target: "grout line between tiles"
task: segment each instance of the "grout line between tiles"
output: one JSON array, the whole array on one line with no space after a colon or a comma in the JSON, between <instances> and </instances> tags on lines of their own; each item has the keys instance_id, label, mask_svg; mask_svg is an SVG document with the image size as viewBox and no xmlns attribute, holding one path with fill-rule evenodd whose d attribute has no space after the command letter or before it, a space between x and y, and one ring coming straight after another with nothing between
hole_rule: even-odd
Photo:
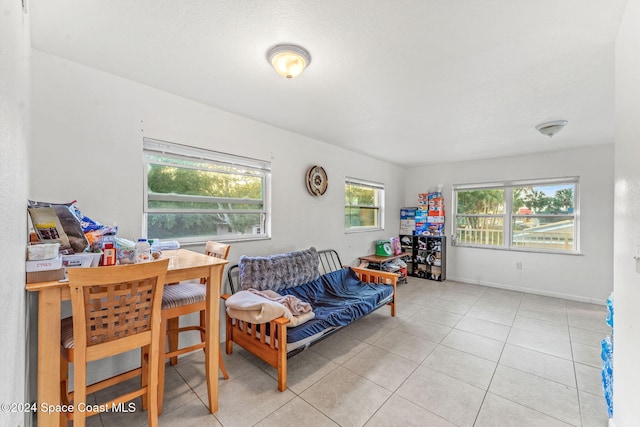
<instances>
[{"instance_id":1,"label":"grout line between tiles","mask_svg":"<svg viewBox=\"0 0 640 427\"><path fill-rule=\"evenodd\" d=\"M405 324L410 323L410 319L421 310L429 307L460 316L461 316L459 320L457 320L453 326L447 325L442 325L450 329L444 335L440 342L435 343L435 342L422 337L421 338L436 344L433 350L431 351L419 362L412 360L376 345L377 342L384 337L381 337L371 343L365 341L361 341L373 348L393 354L395 356L411 362L415 364L415 366L403 380L399 384L393 391L385 388L390 394L373 412L362 424L365 425L373 420L381 411L384 406L387 405L395 394L399 398L404 399L396 393L403 387L423 364L432 353L434 351L440 346L450 348L450 347L440 343L445 339L446 339L462 320L468 317L468 312L463 314L447 311L432 305L440 298L449 301L458 302L451 298L452 293L448 293L450 294L437 296L439 297L419 304L419 309L406 319L396 324L389 333L392 333L395 328L400 327ZM357 356L361 352L358 352L340 364L338 364L331 359L327 359L331 362L336 364L336 367L318 378L302 390L297 393L288 388L288 391L291 392L293 397L283 404L280 405L272 410L261 418L257 423L261 422L281 409L292 402L297 397L312 407L325 417L340 426L338 422L326 413L313 405L308 401L301 397L301 394L305 392L315 385L322 381L339 367L346 369L352 374L357 376L378 386L384 388L373 381L348 369L345 365L348 361ZM477 423L483 408L490 392L491 387L495 380L495 376L498 368L501 364L501 360L504 354L508 340L514 328L515 320L524 306L524 304L526 294L522 293L514 316L509 325L501 325L509 328L508 333L504 341L489 337L484 336L473 332L463 331L477 336L494 340L503 343L497 360L489 381L481 401L474 418L473 424ZM599 396L584 390L580 390L578 386L578 378L576 368L577 363L574 359L574 344L571 338L571 332L570 327L576 327L568 324L569 313L566 309L564 315L567 320L567 328L569 332L569 339L571 347L571 359L573 370L573 376L577 387L571 387L553 380L547 378L514 368L510 368L532 375L560 384L565 387L574 388L577 395L579 408L580 424L584 423L583 416L583 410L580 398L580 393L583 392L593 396ZM482 292L477 292L478 295L472 295L477 298L473 304L460 303L471 307L469 310L475 307L482 308L476 304L484 298L490 289L489 287L482 287ZM518 402L514 402L508 398L501 396L500 397L513 403L549 417L556 419L557 418L538 410L531 408ZM454 291L455 287L450 285L446 282L444 282L442 287L432 288L437 292L446 292L447 290ZM256 369L256 368L261 370L269 375L269 374L264 368L256 365L254 360L250 360L245 357L246 360ZM417 288L413 289L408 289L405 293L409 299L414 292L418 292ZM360 342L357 332L352 335L346 332L348 336ZM418 406L424 410L441 418L446 419L441 416L419 405ZM191 390L195 392L191 386L183 376L178 372L179 376L188 385ZM476 354L471 353L456 348L455 350L470 354L476 357L481 357ZM543 354L548 354L534 349L523 347L530 351L532 351ZM529 317L536 320L543 320L521 314L522 316ZM206 406L199 395L198 397L199 401ZM221 424L220 420L214 415L214 419ZM462 292L458 292L465 295L471 295L471 293L465 294ZM253 371L253 369L245 373L245 375ZM405 330L404 332L408 335L412 335ZM275 384L276 380L271 377ZM459 381L467 382L456 378ZM467 296L464 301L468 301ZM579 329L585 329L578 326ZM415 403L411 402L413 405L417 405ZM344 331L348 331L347 327ZM590 331L588 328L584 330ZM242 353L240 357L244 357ZM558 357L558 356L551 355L551 356ZM448 376L445 372L443 374ZM490 360L484 358L481 359ZM547 320L545 321L552 322Z\"/></svg>"}]
</instances>

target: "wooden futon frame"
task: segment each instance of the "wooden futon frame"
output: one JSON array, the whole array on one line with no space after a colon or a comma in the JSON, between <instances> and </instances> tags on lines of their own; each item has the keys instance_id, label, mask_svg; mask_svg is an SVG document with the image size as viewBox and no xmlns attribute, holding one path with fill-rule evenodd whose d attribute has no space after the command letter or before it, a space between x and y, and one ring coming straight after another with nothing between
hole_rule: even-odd
<instances>
[{"instance_id":1,"label":"wooden futon frame","mask_svg":"<svg viewBox=\"0 0 640 427\"><path fill-rule=\"evenodd\" d=\"M226 353L231 355L234 342L278 370L278 391L284 391L287 387L287 359L325 338L341 328L332 329L302 346L288 352L286 339L289 320L283 317L277 318L265 324L258 325L232 318L226 313ZM391 305L391 316L395 316L395 302L397 274L388 272L355 267L350 267L358 276L360 282L393 285L393 298L387 305ZM335 249L318 251L319 261L319 271L321 275L344 268ZM232 265L228 271L228 277L232 293L237 291L235 284L239 284L238 265ZM221 296L225 301L231 295L225 294ZM260 333L261 330L268 330L270 333ZM272 339L272 337L282 337L282 339Z\"/></svg>"}]
</instances>

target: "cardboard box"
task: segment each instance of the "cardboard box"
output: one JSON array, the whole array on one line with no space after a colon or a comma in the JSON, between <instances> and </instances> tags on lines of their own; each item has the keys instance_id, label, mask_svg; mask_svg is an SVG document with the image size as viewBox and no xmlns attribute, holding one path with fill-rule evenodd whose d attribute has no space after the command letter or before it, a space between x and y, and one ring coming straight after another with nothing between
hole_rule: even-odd
<instances>
[{"instance_id":1,"label":"cardboard box","mask_svg":"<svg viewBox=\"0 0 640 427\"><path fill-rule=\"evenodd\" d=\"M57 281L65 278L65 268L59 268L61 269L30 272L26 272L26 284L52 281Z\"/></svg>"},{"instance_id":2,"label":"cardboard box","mask_svg":"<svg viewBox=\"0 0 640 427\"><path fill-rule=\"evenodd\" d=\"M399 234L410 235L415 231L415 228L416 224L414 220L401 220L400 225L400 229Z\"/></svg>"},{"instance_id":3,"label":"cardboard box","mask_svg":"<svg viewBox=\"0 0 640 427\"><path fill-rule=\"evenodd\" d=\"M410 235L414 233L415 227L415 222L416 208L402 208L400 214L400 234L405 234Z\"/></svg>"},{"instance_id":4,"label":"cardboard box","mask_svg":"<svg viewBox=\"0 0 640 427\"><path fill-rule=\"evenodd\" d=\"M410 219L415 220L416 210L416 208L412 207L410 208L402 208L400 212L400 218L401 220L405 219L409 220Z\"/></svg>"},{"instance_id":5,"label":"cardboard box","mask_svg":"<svg viewBox=\"0 0 640 427\"><path fill-rule=\"evenodd\" d=\"M423 234L431 236L443 236L444 234L444 223L439 224L435 224L431 223L427 224L427 228L425 232Z\"/></svg>"},{"instance_id":6,"label":"cardboard box","mask_svg":"<svg viewBox=\"0 0 640 427\"><path fill-rule=\"evenodd\" d=\"M26 261L26 272L34 272L41 271L56 270L62 268L62 256L57 256L59 257L44 260L40 260Z\"/></svg>"},{"instance_id":7,"label":"cardboard box","mask_svg":"<svg viewBox=\"0 0 640 427\"><path fill-rule=\"evenodd\" d=\"M443 209L444 205L444 199L442 198L434 198L429 200L429 207L432 208L439 208Z\"/></svg>"}]
</instances>

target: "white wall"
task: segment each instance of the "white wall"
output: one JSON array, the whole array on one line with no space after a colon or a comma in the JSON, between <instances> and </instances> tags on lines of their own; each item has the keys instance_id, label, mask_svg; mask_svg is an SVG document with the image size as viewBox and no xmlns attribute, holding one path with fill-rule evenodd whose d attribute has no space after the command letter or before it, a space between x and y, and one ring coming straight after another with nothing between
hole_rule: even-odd
<instances>
[{"instance_id":1,"label":"white wall","mask_svg":"<svg viewBox=\"0 0 640 427\"><path fill-rule=\"evenodd\" d=\"M604 303L612 289L613 196L611 190L613 186L613 144L604 144L599 146L542 154L453 163L438 164L415 168L408 171L405 198L405 206L415 206L418 193L433 190L436 185L442 184L446 204L448 245L447 278L449 279L590 302ZM580 237L581 255L564 255L457 247L451 247L450 240L454 217L452 207L452 185L457 184L498 181L503 180L563 177L580 176ZM561 134L551 141L541 138L541 143L562 144ZM516 270L516 262L522 262L522 270Z\"/></svg>"},{"instance_id":2,"label":"white wall","mask_svg":"<svg viewBox=\"0 0 640 427\"><path fill-rule=\"evenodd\" d=\"M29 50L28 25L20 7L20 2L1 0L0 5L0 118L0 199L0 243L0 268L2 272L0 284L0 311L4 315L0 325L0 334L3 342L0 348L0 402L6 403L27 401L26 362L26 333L25 312L26 306L24 260L26 237L27 158L29 93L28 78L28 56ZM28 414L0 411L0 426L23 426L30 418Z\"/></svg>"},{"instance_id":3,"label":"white wall","mask_svg":"<svg viewBox=\"0 0 640 427\"><path fill-rule=\"evenodd\" d=\"M403 200L403 172L401 168L318 141L219 110L34 50L33 55L33 131L34 149L30 159L32 166L30 197L34 199L61 202L76 200L83 213L106 224L117 222L122 237L137 238L141 233L143 192L142 139L148 137L271 161L272 165L272 240L233 244L230 257L233 262L241 255L264 255L310 247L337 249L345 263L354 263L357 257L373 250L373 241L396 234L399 227L398 210ZM384 183L386 187L386 230L380 233L344 234L344 181L345 175ZM307 168L315 164L323 165L328 175L328 192L317 199L307 194L304 179Z\"/></svg>"},{"instance_id":4,"label":"white wall","mask_svg":"<svg viewBox=\"0 0 640 427\"><path fill-rule=\"evenodd\" d=\"M32 50L32 138L30 199L65 203L76 199L83 214L106 224L118 223L120 237L140 238L142 227L143 191L142 140L147 137L271 161L272 169L272 239L265 241L232 243L230 262L235 263L241 255L265 255L298 250L314 246L318 249L332 248L338 250L344 264L355 264L358 256L373 253L375 240L396 236L399 225L399 209L403 201L404 172L401 168L315 140L210 107L38 51ZM344 181L346 176L384 183L386 191L386 231L344 234ZM307 168L315 164L323 166L328 173L328 192L317 199L307 193L304 181ZM136 356L123 355L112 367L105 365L89 378L94 381L137 364ZM189 248L201 251L203 246Z\"/></svg>"},{"instance_id":5,"label":"white wall","mask_svg":"<svg viewBox=\"0 0 640 427\"><path fill-rule=\"evenodd\" d=\"M640 389L640 331L640 261L634 260L633 256L640 256L640 123L637 116L640 111L640 40L640 0L629 0L619 31L616 46L616 127L615 150L615 235L614 258L614 406L614 422L616 427L640 427L640 411L638 390Z\"/></svg>"}]
</instances>

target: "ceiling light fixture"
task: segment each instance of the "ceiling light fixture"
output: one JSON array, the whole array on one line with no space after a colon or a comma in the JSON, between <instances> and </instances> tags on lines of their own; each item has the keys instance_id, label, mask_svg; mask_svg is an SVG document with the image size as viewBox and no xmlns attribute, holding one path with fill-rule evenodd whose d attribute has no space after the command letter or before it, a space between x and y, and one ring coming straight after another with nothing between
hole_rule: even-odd
<instances>
[{"instance_id":1,"label":"ceiling light fixture","mask_svg":"<svg viewBox=\"0 0 640 427\"><path fill-rule=\"evenodd\" d=\"M311 57L308 51L299 46L293 45L276 45L267 52L267 58L278 74L279 74L288 79L298 76L311 62Z\"/></svg>"},{"instance_id":2,"label":"ceiling light fixture","mask_svg":"<svg viewBox=\"0 0 640 427\"><path fill-rule=\"evenodd\" d=\"M551 137L561 131L569 122L565 120L557 120L555 121L545 122L540 124L535 127L541 134Z\"/></svg>"}]
</instances>

